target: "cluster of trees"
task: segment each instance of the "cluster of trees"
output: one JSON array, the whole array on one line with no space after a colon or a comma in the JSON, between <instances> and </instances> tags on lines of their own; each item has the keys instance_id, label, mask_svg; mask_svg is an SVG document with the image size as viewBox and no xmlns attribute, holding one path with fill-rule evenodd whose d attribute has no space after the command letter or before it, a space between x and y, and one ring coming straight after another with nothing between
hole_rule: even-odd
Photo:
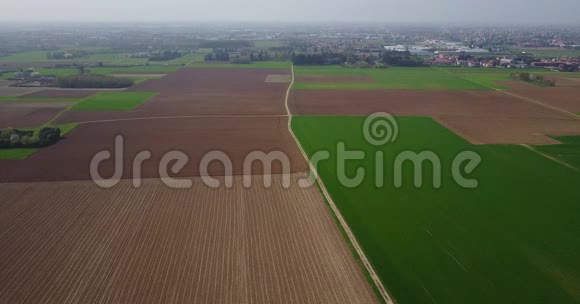
<instances>
[{"instance_id":1,"label":"cluster of trees","mask_svg":"<svg viewBox=\"0 0 580 304\"><path fill-rule=\"evenodd\" d=\"M241 55L237 49L233 48L216 48L209 54L205 55L204 60L207 62L213 61L224 62L228 62L238 64L249 64L256 61L269 61L274 59L268 52L263 50L257 51L243 52ZM232 53L237 53L234 55L229 55ZM278 59L278 56L275 57Z\"/></svg>"},{"instance_id":2,"label":"cluster of trees","mask_svg":"<svg viewBox=\"0 0 580 304\"><path fill-rule=\"evenodd\" d=\"M549 79L545 79L545 77L541 75L534 74L527 72L520 72L518 73L511 73L510 76L515 79L518 79L523 81L537 84L541 86L555 86L556 82L554 81Z\"/></svg>"},{"instance_id":3,"label":"cluster of trees","mask_svg":"<svg viewBox=\"0 0 580 304\"><path fill-rule=\"evenodd\" d=\"M423 59L419 56L411 54L409 51L400 52L398 51L386 51L381 54L380 60L383 64L392 66L413 67L418 67L425 66Z\"/></svg>"},{"instance_id":4,"label":"cluster of trees","mask_svg":"<svg viewBox=\"0 0 580 304\"><path fill-rule=\"evenodd\" d=\"M47 55L47 59L69 59L80 58L89 56L89 53L85 51L81 50L69 50L67 51L60 51L48 52Z\"/></svg>"},{"instance_id":5,"label":"cluster of trees","mask_svg":"<svg viewBox=\"0 0 580 304\"><path fill-rule=\"evenodd\" d=\"M420 56L414 55L407 51L403 52L391 51L384 51L376 56L370 55L364 56L360 56L352 54L327 52L308 54L292 54L292 62L296 65L328 65L345 64L350 66L373 67L396 66L407 66L412 67L425 66L423 59Z\"/></svg>"},{"instance_id":6,"label":"cluster of trees","mask_svg":"<svg viewBox=\"0 0 580 304\"><path fill-rule=\"evenodd\" d=\"M61 136L61 132L60 128L44 127L39 130L35 130L33 131L29 130L5 129L0 131L0 148L38 148L48 146L54 144L60 140Z\"/></svg>"},{"instance_id":7,"label":"cluster of trees","mask_svg":"<svg viewBox=\"0 0 580 304\"><path fill-rule=\"evenodd\" d=\"M133 80L127 78L110 76L94 74L80 74L78 75L74 75L59 77L57 81L57 86L63 88L124 88L132 86L134 84Z\"/></svg>"},{"instance_id":8,"label":"cluster of trees","mask_svg":"<svg viewBox=\"0 0 580 304\"><path fill-rule=\"evenodd\" d=\"M216 61L229 62L230 60L229 51L225 49L218 49L220 50L215 50L211 53L208 53L204 58L205 61Z\"/></svg>"},{"instance_id":9,"label":"cluster of trees","mask_svg":"<svg viewBox=\"0 0 580 304\"><path fill-rule=\"evenodd\" d=\"M578 64L562 64L557 68L562 72L574 72L578 71L580 67L579 66Z\"/></svg>"},{"instance_id":10,"label":"cluster of trees","mask_svg":"<svg viewBox=\"0 0 580 304\"><path fill-rule=\"evenodd\" d=\"M347 55L338 53L328 52L321 52L323 53L307 54L297 54L293 53L291 59L294 65L325 65L342 64L347 61Z\"/></svg>"},{"instance_id":11,"label":"cluster of trees","mask_svg":"<svg viewBox=\"0 0 580 304\"><path fill-rule=\"evenodd\" d=\"M540 61L540 59L536 57L529 55L521 55L512 59L515 62L522 62L528 65L531 65L533 62Z\"/></svg>"},{"instance_id":12,"label":"cluster of trees","mask_svg":"<svg viewBox=\"0 0 580 304\"><path fill-rule=\"evenodd\" d=\"M149 58L150 61L167 61L182 57L182 55L179 51L173 50L164 50L166 51L161 51L153 52Z\"/></svg>"},{"instance_id":13,"label":"cluster of trees","mask_svg":"<svg viewBox=\"0 0 580 304\"><path fill-rule=\"evenodd\" d=\"M259 52L251 52L249 57L250 61L267 61L271 60L271 57L267 51L260 50Z\"/></svg>"}]
</instances>

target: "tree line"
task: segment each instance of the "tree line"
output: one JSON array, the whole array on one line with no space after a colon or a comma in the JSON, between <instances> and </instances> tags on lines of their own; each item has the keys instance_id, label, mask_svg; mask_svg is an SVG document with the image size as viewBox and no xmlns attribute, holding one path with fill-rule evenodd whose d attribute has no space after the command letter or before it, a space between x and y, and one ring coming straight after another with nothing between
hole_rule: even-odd
<instances>
[{"instance_id":1,"label":"tree line","mask_svg":"<svg viewBox=\"0 0 580 304\"><path fill-rule=\"evenodd\" d=\"M168 50L164 50L166 51L153 52L149 58L150 61L167 61L175 59L182 57L182 54L178 51L172 50L174 51Z\"/></svg>"},{"instance_id":2,"label":"tree line","mask_svg":"<svg viewBox=\"0 0 580 304\"><path fill-rule=\"evenodd\" d=\"M63 88L124 88L132 86L135 82L133 80L126 78L95 74L81 74L77 75L72 75L59 77L57 80L57 86Z\"/></svg>"},{"instance_id":3,"label":"tree line","mask_svg":"<svg viewBox=\"0 0 580 304\"><path fill-rule=\"evenodd\" d=\"M40 148L54 144L60 140L61 136L61 132L60 128L44 127L39 130L29 130L5 129L0 131L0 148Z\"/></svg>"},{"instance_id":4,"label":"tree line","mask_svg":"<svg viewBox=\"0 0 580 304\"><path fill-rule=\"evenodd\" d=\"M294 65L335 65L339 64L356 65L363 66L359 63L364 63L364 66L397 66L412 67L425 66L423 59L419 56L412 54L408 51L401 52L397 51L385 51L381 52L376 56L371 54L369 55L359 55L350 53L323 52L319 53L305 54L297 54L293 53L291 57Z\"/></svg>"}]
</instances>

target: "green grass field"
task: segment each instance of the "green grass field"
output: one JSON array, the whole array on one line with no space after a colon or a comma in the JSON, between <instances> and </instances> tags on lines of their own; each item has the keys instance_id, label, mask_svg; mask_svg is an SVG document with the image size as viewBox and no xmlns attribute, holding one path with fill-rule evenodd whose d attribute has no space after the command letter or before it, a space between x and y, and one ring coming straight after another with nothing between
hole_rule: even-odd
<instances>
[{"instance_id":1,"label":"green grass field","mask_svg":"<svg viewBox=\"0 0 580 304\"><path fill-rule=\"evenodd\" d=\"M563 143L559 145L554 145L536 146L535 148L542 152L552 156L579 169L580 171L580 136L553 136L553 138Z\"/></svg>"},{"instance_id":2,"label":"green grass field","mask_svg":"<svg viewBox=\"0 0 580 304\"><path fill-rule=\"evenodd\" d=\"M517 48L510 50L516 54L520 54L523 52L537 56L544 57L580 57L580 50L565 49L555 48Z\"/></svg>"},{"instance_id":3,"label":"green grass field","mask_svg":"<svg viewBox=\"0 0 580 304\"><path fill-rule=\"evenodd\" d=\"M175 66L151 65L149 66L118 67L89 67L88 70L93 74L100 74L104 75L119 74L146 73L155 74L164 74L173 72L177 71L181 67ZM41 74L48 75L65 76L78 74L78 69L62 68L63 69L56 68L44 69L37 69Z\"/></svg>"},{"instance_id":4,"label":"green grass field","mask_svg":"<svg viewBox=\"0 0 580 304\"><path fill-rule=\"evenodd\" d=\"M165 74L177 71L181 68L176 65L151 65L147 66L117 67L91 67L87 69L91 74L112 75L118 74L131 75L128 77L138 83L150 79L159 78L149 75L137 75L140 74ZM75 75L79 73L77 69L67 68L44 68L36 70L43 75L54 75L58 77L73 75ZM0 79L8 79L13 77L14 73L5 73L0 76Z\"/></svg>"},{"instance_id":5,"label":"green grass field","mask_svg":"<svg viewBox=\"0 0 580 304\"><path fill-rule=\"evenodd\" d=\"M145 58L130 58L127 53L117 53L112 51L106 53L101 51L86 57L70 59L47 59L47 51L32 51L13 54L8 56L0 57L0 62L7 62L14 63L20 62L24 63L45 62L65 63L68 62L101 62L109 64L145 64L148 60Z\"/></svg>"},{"instance_id":6,"label":"green grass field","mask_svg":"<svg viewBox=\"0 0 580 304\"><path fill-rule=\"evenodd\" d=\"M75 123L71 123L69 124L64 124L56 126L59 127L61 131L61 136L64 136L71 132L76 128L77 128L79 124Z\"/></svg>"},{"instance_id":7,"label":"green grass field","mask_svg":"<svg viewBox=\"0 0 580 304\"><path fill-rule=\"evenodd\" d=\"M0 160L12 160L25 159L32 155L38 151L38 149L28 148L19 148L17 149L0 149Z\"/></svg>"},{"instance_id":8,"label":"green grass field","mask_svg":"<svg viewBox=\"0 0 580 304\"><path fill-rule=\"evenodd\" d=\"M0 62L33 62L50 61L47 57L47 52L43 51L31 51L27 52L23 52L14 54L8 56L4 56L0 57Z\"/></svg>"},{"instance_id":9,"label":"green grass field","mask_svg":"<svg viewBox=\"0 0 580 304\"><path fill-rule=\"evenodd\" d=\"M85 99L75 105L71 108L72 110L91 111L105 110L118 111L126 111L134 109L143 103L154 97L158 93L140 92L101 92Z\"/></svg>"},{"instance_id":10,"label":"green grass field","mask_svg":"<svg viewBox=\"0 0 580 304\"><path fill-rule=\"evenodd\" d=\"M201 68L241 68L258 69L262 68L271 69L290 69L291 63L287 62L268 61L266 62L253 62L250 64L241 64L219 63L195 63L188 65L188 67Z\"/></svg>"},{"instance_id":11,"label":"green grass field","mask_svg":"<svg viewBox=\"0 0 580 304\"><path fill-rule=\"evenodd\" d=\"M294 88L300 90L338 90L342 89L351 90L403 89L431 90L444 89L469 90L486 90L487 88L444 71L431 68L406 68L368 69L346 68L338 66L297 66L295 69L296 76L335 77L365 77L372 78L375 82L297 82Z\"/></svg>"},{"instance_id":12,"label":"green grass field","mask_svg":"<svg viewBox=\"0 0 580 304\"><path fill-rule=\"evenodd\" d=\"M578 236L580 229L580 174L520 146L474 146L429 118L398 118L399 136L396 142L377 148L364 141L362 129L364 117L295 117L292 126L308 154L323 150L331 151L331 159L320 163L319 172L333 198L386 286L399 303L538 303L580 303L580 240ZM412 165L403 166L403 188L395 188L393 184L393 166L395 155L408 150L419 152L427 150L435 152L442 161L442 186L439 190L431 186L431 166L425 166L424 187L416 189L412 184ZM368 174L362 185L352 189L341 185L337 177L336 144L343 140L348 150L360 150L366 153L366 160L350 161L346 167L347 175L353 177L358 166L366 169ZM469 177L479 180L479 187L472 189L461 188L454 181L451 174L451 163L457 153L467 150L476 151L482 158L482 163ZM385 153L385 187L375 187L374 155L378 148Z\"/></svg>"},{"instance_id":13,"label":"green grass field","mask_svg":"<svg viewBox=\"0 0 580 304\"><path fill-rule=\"evenodd\" d=\"M212 52L212 49L197 49L188 54L185 55L179 58L167 61L161 61L157 62L153 61L150 62L150 65L162 65L166 64L171 65L181 65L185 64L186 65L192 63L200 62L204 62L205 57L208 53Z\"/></svg>"}]
</instances>

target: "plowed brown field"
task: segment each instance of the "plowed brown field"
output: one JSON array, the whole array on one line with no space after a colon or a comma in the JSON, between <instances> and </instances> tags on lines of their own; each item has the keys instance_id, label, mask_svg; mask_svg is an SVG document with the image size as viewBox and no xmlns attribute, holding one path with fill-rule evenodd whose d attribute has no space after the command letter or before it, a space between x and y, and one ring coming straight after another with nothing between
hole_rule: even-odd
<instances>
[{"instance_id":1,"label":"plowed brown field","mask_svg":"<svg viewBox=\"0 0 580 304\"><path fill-rule=\"evenodd\" d=\"M317 188L299 189L284 189L276 177L270 190L260 186L244 189L240 178L236 178L233 188L210 189L197 178L192 189L175 190L165 186L158 180L145 180L141 188L134 189L128 180L109 190L100 189L90 182L76 182L0 184L0 303L217 303L377 303L376 299L329 212ZM254 177L254 182L261 183L261 177Z\"/></svg>"},{"instance_id":2,"label":"plowed brown field","mask_svg":"<svg viewBox=\"0 0 580 304\"><path fill-rule=\"evenodd\" d=\"M520 81L509 81L503 83L510 87L510 91L518 95L534 99L546 104L553 106L575 113L580 113L580 79L575 80L568 80L563 83L559 80L557 87L542 87Z\"/></svg>"},{"instance_id":3,"label":"plowed brown field","mask_svg":"<svg viewBox=\"0 0 580 304\"><path fill-rule=\"evenodd\" d=\"M298 115L367 115L377 112L387 112L393 115L408 116L482 116L495 117L499 116L508 117L536 117L557 118L559 115L530 104L523 100L495 91L471 91L449 90L434 91L424 90L325 90L295 90L292 97L292 111Z\"/></svg>"},{"instance_id":4,"label":"plowed brown field","mask_svg":"<svg viewBox=\"0 0 580 304\"><path fill-rule=\"evenodd\" d=\"M266 83L265 80L270 74L288 75L290 71L284 70L260 69L238 69L184 68L161 79L149 80L129 89L133 91L159 92L159 95L141 106L134 111L69 111L59 119L58 123L65 123L109 119L117 119L147 117L196 115L200 116L245 115L285 115L284 99L288 83Z\"/></svg>"},{"instance_id":5,"label":"plowed brown field","mask_svg":"<svg viewBox=\"0 0 580 304\"><path fill-rule=\"evenodd\" d=\"M234 174L243 174L243 162L248 153L259 150L265 152L280 151L287 155L290 160L290 172L306 172L307 165L287 131L287 117L239 118L214 118L182 118L124 121L80 125L57 144L43 149L25 160L0 160L0 182L90 180L90 161L97 152L105 150L113 151L116 135L122 135L124 139L124 178L131 178L133 160L138 152L149 150L152 154L152 158L143 164L143 177L159 177L159 163L164 154L170 151L180 151L189 156L189 164L176 176L199 176L199 164L203 156L208 152L216 150L222 151L228 155L232 161ZM100 169L102 176L112 176L114 169L114 162L109 160L104 162ZM209 173L213 175L224 175L224 167L216 163L210 166ZM272 168L273 173L282 173L282 166L277 161ZM257 161L253 166L255 175L264 171Z\"/></svg>"},{"instance_id":6,"label":"plowed brown field","mask_svg":"<svg viewBox=\"0 0 580 304\"><path fill-rule=\"evenodd\" d=\"M558 142L546 135L580 135L580 120L566 115L559 111L548 109L525 100L499 91L460 91L456 90L442 91L410 90L354 91L338 90L334 91L298 90L293 92L291 107L293 112L302 115L369 115L376 112L384 112L401 116L425 116L434 117L439 122L474 144L553 144ZM540 101L549 100L546 104L558 106L566 103L569 110L580 103L571 95L560 95L559 99L551 98L548 93L539 94L527 89L514 93L536 98ZM558 88L579 90L578 88Z\"/></svg>"},{"instance_id":7,"label":"plowed brown field","mask_svg":"<svg viewBox=\"0 0 580 304\"><path fill-rule=\"evenodd\" d=\"M37 127L51 120L56 115L68 107L72 103L62 102L17 102L0 102L0 128L17 127L21 128L26 127Z\"/></svg>"}]
</instances>

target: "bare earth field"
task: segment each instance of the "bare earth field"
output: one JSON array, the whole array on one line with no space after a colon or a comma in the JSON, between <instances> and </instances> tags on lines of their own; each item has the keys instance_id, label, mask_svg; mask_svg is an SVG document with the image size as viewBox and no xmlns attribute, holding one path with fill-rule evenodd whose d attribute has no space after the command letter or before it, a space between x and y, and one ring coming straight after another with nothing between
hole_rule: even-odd
<instances>
[{"instance_id":1,"label":"bare earth field","mask_svg":"<svg viewBox=\"0 0 580 304\"><path fill-rule=\"evenodd\" d=\"M165 77L136 86L131 90L160 92L159 96L141 106L135 111L68 111L56 123L101 120L106 120L99 123L84 123L68 135L66 139L53 146L43 149L26 160L0 160L3 169L0 173L0 182L19 181L58 181L90 179L89 164L94 155L100 151L113 149L115 136L122 134L125 138L124 177L130 177L132 162L137 153L148 149L153 155L151 160L144 163L143 173L145 177L159 177L158 166L160 158L167 152L177 150L184 152L190 157L190 165L182 170L180 176L199 176L198 164L207 151L219 150L229 154L234 166L234 174L241 174L243 170L243 161L248 153L257 150L265 152L282 151L290 158L292 172L304 172L307 167L287 130L287 120L285 116L284 97L287 84L263 83L267 75L288 73L288 71L261 69L251 70L243 69L184 69ZM102 176L112 176L114 165L111 161L102 164ZM210 174L223 175L225 170L217 163L210 166ZM282 166L274 162L273 173L282 173ZM254 166L257 172L261 172L261 166L257 162ZM41 94L53 94L48 90Z\"/></svg>"},{"instance_id":2,"label":"bare earth field","mask_svg":"<svg viewBox=\"0 0 580 304\"><path fill-rule=\"evenodd\" d=\"M377 299L350 250L316 187L284 189L279 178L275 178L273 188L265 189L263 185L263 165L255 161L252 167L254 187L243 189L241 178L244 158L252 151L281 151L289 157L293 179L307 171L307 165L288 131L284 99L288 84L264 82L270 74L289 75L287 70L209 69L182 69L163 78L142 83L130 89L136 91L159 92L158 96L133 111L105 112L100 111L68 112L57 122L84 122L57 144L43 149L24 160L0 160L0 303L377 303ZM124 180L113 189L99 189L90 179L89 162L98 151L109 150L114 155L114 140L117 135L123 135L123 178L131 178L134 157L141 151L150 151L153 157L143 163L143 177L148 178L139 189L132 188L130 180ZM225 152L233 162L234 188L213 189L202 184L199 171L200 158L212 149ZM170 189L158 179L160 158L167 152L178 150L189 156L189 162L175 177L187 177L195 184L192 189ZM36 97L84 97L85 91L44 90ZM100 166L102 177L112 177L115 163L110 158ZM209 167L210 176L224 176L222 164L214 162ZM282 165L274 161L272 173L282 173Z\"/></svg>"},{"instance_id":3,"label":"bare earth field","mask_svg":"<svg viewBox=\"0 0 580 304\"><path fill-rule=\"evenodd\" d=\"M559 142L546 135L569 136L580 135L580 120L575 120L566 118L560 119L532 118L514 118L502 117L492 118L470 117L434 117L438 122L450 129L474 144L530 144L539 145L558 144Z\"/></svg>"},{"instance_id":4,"label":"bare earth field","mask_svg":"<svg viewBox=\"0 0 580 304\"><path fill-rule=\"evenodd\" d=\"M580 81L570 80L562 82L561 79L557 79L558 83L558 87L540 87L536 85L530 84L520 81L508 81L504 83L510 87L510 91L519 95L533 99L549 105L553 106L575 113L580 113ZM571 81L574 85L569 84Z\"/></svg>"},{"instance_id":5,"label":"bare earth field","mask_svg":"<svg viewBox=\"0 0 580 304\"><path fill-rule=\"evenodd\" d=\"M298 90L293 92L291 110L299 115L367 115L377 112L385 112L398 116L430 116L474 144L553 144L558 142L545 135L580 135L580 120L572 118L557 111L549 110L516 97L497 91L464 91L454 90L444 91L404 90L362 91L334 91Z\"/></svg>"},{"instance_id":6,"label":"bare earth field","mask_svg":"<svg viewBox=\"0 0 580 304\"><path fill-rule=\"evenodd\" d=\"M17 127L21 128L28 127L36 127L48 122L56 115L67 107L72 103L62 102L0 102L0 128Z\"/></svg>"},{"instance_id":7,"label":"bare earth field","mask_svg":"<svg viewBox=\"0 0 580 304\"><path fill-rule=\"evenodd\" d=\"M240 69L186 68L170 74L161 79L148 81L131 88L131 91L159 92L158 96L138 109L146 112L161 115L258 115L285 114L284 99L288 83L266 83L265 80L270 74L289 75L289 70L255 69Z\"/></svg>"},{"instance_id":8,"label":"bare earth field","mask_svg":"<svg viewBox=\"0 0 580 304\"><path fill-rule=\"evenodd\" d=\"M245 189L238 177L233 188L211 189L195 178L193 188L185 190L170 189L157 180L146 180L140 189L134 189L128 180L109 190L99 189L91 182L26 183L0 184L1 199L0 204L0 303L7 303L233 303L377 303L376 299L354 259L316 187L284 189L278 179L274 179L274 187L267 189L261 186ZM254 177L254 182L261 183L261 177Z\"/></svg>"},{"instance_id":9,"label":"bare earth field","mask_svg":"<svg viewBox=\"0 0 580 304\"><path fill-rule=\"evenodd\" d=\"M133 160L138 152L149 150L152 154L152 158L143 164L143 177L159 177L158 169L161 158L167 152L177 150L189 155L189 164L176 176L199 176L199 164L203 156L208 152L218 150L225 152L233 162L234 175L243 173L243 161L247 154L257 150L266 152L277 151L284 152L290 159L292 172L306 172L307 166L300 153L287 131L287 119L283 117L265 117L263 118L191 118L140 120L112 122L80 125L56 145L45 148L25 160L0 160L0 182L35 181L66 181L90 179L89 165L94 155L100 151L106 150L113 151L115 135L123 135L125 139L124 148L124 178L131 177ZM105 161L101 167L101 175L105 177L112 176L115 164L111 161ZM216 163L211 165L209 173L213 175L224 175L224 167ZM281 173L282 166L275 162L272 168L274 173ZM257 161L254 165L254 172L263 172Z\"/></svg>"},{"instance_id":10,"label":"bare earth field","mask_svg":"<svg viewBox=\"0 0 580 304\"><path fill-rule=\"evenodd\" d=\"M271 74L288 75L289 70L255 69L186 68L170 74L163 78L150 80L132 87L130 91L159 92L158 96L144 104L134 111L126 112L98 111L91 112L81 111L71 111L62 116L58 122L63 123L111 119L170 116L186 116L191 115L200 116L249 115L285 115L284 99L288 83L265 83L266 77Z\"/></svg>"}]
</instances>

